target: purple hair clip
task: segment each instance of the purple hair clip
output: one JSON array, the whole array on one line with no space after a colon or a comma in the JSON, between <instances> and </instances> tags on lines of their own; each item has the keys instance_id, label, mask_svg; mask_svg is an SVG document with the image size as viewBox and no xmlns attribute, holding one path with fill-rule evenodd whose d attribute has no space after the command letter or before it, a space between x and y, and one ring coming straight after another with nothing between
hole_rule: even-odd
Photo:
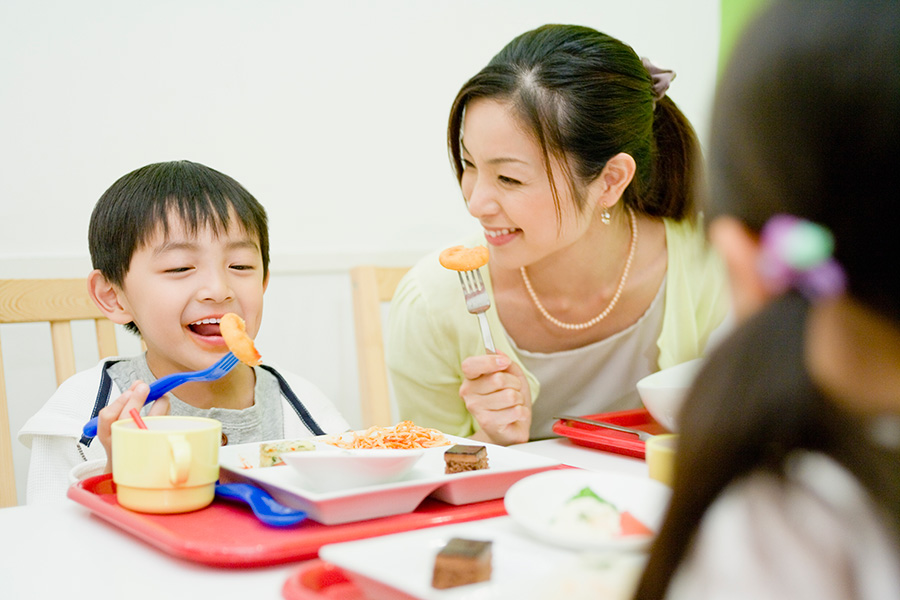
<instances>
[{"instance_id":1,"label":"purple hair clip","mask_svg":"<svg viewBox=\"0 0 900 600\"><path fill-rule=\"evenodd\" d=\"M792 287L811 300L839 295L844 291L846 278L842 268L833 257L834 241L832 234L822 226L790 215L781 214L771 217L762 230L760 243L761 249L758 268L767 286L773 293L780 294Z\"/></svg>"},{"instance_id":2,"label":"purple hair clip","mask_svg":"<svg viewBox=\"0 0 900 600\"><path fill-rule=\"evenodd\" d=\"M672 81L677 76L673 70L660 68L656 66L646 57L642 57L641 60L643 65L649 73L652 81L651 86L653 94L653 101L654 105L666 95Z\"/></svg>"}]
</instances>

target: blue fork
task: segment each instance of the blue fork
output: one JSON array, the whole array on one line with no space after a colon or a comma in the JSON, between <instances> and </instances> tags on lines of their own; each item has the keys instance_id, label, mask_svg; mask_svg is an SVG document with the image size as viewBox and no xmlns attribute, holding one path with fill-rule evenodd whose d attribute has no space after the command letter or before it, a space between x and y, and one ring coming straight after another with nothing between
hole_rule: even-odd
<instances>
[{"instance_id":1,"label":"blue fork","mask_svg":"<svg viewBox=\"0 0 900 600\"><path fill-rule=\"evenodd\" d=\"M226 375L240 360L230 351L213 365L206 369L194 372L188 372L171 374L158 379L150 385L150 391L145 404L157 399L181 384L196 381L214 381ZM83 434L87 437L93 437L97 435L98 417L94 417L83 427Z\"/></svg>"}]
</instances>

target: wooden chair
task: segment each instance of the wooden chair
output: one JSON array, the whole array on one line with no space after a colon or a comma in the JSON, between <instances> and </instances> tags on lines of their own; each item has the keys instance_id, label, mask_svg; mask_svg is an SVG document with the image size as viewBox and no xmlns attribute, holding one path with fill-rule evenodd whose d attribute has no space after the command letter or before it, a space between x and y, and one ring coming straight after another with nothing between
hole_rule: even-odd
<instances>
[{"instance_id":1,"label":"wooden chair","mask_svg":"<svg viewBox=\"0 0 900 600\"><path fill-rule=\"evenodd\" d=\"M359 376L360 395L363 425L367 427L374 425L387 426L392 424L391 403L385 356L382 328L381 304L391 300L399 282L409 269L405 267L391 267L359 266L351 269L351 278Z\"/></svg>"},{"instance_id":2,"label":"wooden chair","mask_svg":"<svg viewBox=\"0 0 900 600\"><path fill-rule=\"evenodd\" d=\"M71 320L95 320L99 358L117 354L117 347L114 324L103 317L89 296L85 278L74 279L22 279L0 280L0 324L9 323L49 322L55 366L57 385L75 373L75 355L71 327ZM6 387L3 368L2 349L0 349L0 508L17 504L14 469L12 454L12 435L9 418Z\"/></svg>"}]
</instances>

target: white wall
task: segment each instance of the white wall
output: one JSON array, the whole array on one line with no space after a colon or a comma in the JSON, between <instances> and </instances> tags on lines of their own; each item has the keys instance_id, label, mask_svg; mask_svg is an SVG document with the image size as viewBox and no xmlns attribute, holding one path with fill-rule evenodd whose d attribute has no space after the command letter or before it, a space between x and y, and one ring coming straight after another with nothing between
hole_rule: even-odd
<instances>
[{"instance_id":1,"label":"white wall","mask_svg":"<svg viewBox=\"0 0 900 600\"><path fill-rule=\"evenodd\" d=\"M201 162L237 178L265 205L270 215L273 277L267 296L266 315L258 343L269 361L310 376L339 404L353 423L358 419L348 267L359 262L405 264L473 229L446 158L445 131L448 107L460 85L517 34L546 22L586 24L621 38L659 65L678 71L671 93L704 138L715 75L719 23L717 0L400 0L315 2L304 0L105 0L4 0L0 5L0 277L84 276L90 268L85 233L95 199L118 177L147 163L185 158ZM3 339L14 432L54 389L48 346L39 347L36 325L4 326ZM21 499L28 451L14 443ZM91 365L96 358L86 353L79 366ZM126 350L136 343L125 336Z\"/></svg>"}]
</instances>

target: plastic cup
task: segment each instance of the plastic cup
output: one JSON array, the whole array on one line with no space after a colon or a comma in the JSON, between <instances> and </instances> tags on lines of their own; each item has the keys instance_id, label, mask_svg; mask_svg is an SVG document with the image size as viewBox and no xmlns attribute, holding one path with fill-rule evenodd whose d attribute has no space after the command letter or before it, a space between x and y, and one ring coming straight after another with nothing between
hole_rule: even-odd
<instances>
[{"instance_id":1,"label":"plastic cup","mask_svg":"<svg viewBox=\"0 0 900 600\"><path fill-rule=\"evenodd\" d=\"M670 433L653 436L645 444L645 455L648 468L648 473L651 478L672 487L674 479L674 467L679 435Z\"/></svg>"},{"instance_id":2,"label":"plastic cup","mask_svg":"<svg viewBox=\"0 0 900 600\"><path fill-rule=\"evenodd\" d=\"M119 420L112 424L112 470L119 504L126 508L145 513L182 513L203 508L212 502L219 473L218 454L221 438L221 423L214 419L194 417L159 416L144 418L148 429L140 429L132 419Z\"/></svg>"}]
</instances>

